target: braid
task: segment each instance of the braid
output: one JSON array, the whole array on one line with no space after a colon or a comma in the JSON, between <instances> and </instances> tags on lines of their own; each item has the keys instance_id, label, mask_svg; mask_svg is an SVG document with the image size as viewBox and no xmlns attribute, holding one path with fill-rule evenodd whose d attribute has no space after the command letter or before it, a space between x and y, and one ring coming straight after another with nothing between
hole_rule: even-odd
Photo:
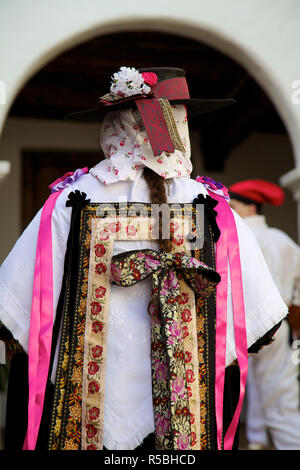
<instances>
[{"instance_id":1,"label":"braid","mask_svg":"<svg viewBox=\"0 0 300 470\"><path fill-rule=\"evenodd\" d=\"M150 192L150 199L152 204L160 204L167 203L167 197L165 183L164 179L148 167L145 167L143 174L149 188ZM159 246L161 251L171 252L172 243L170 239L162 239L162 218L160 213L159 216Z\"/></svg>"},{"instance_id":2,"label":"braid","mask_svg":"<svg viewBox=\"0 0 300 470\"><path fill-rule=\"evenodd\" d=\"M145 167L143 174L149 188L150 194L150 200L152 204L160 204L167 203L167 197L165 184L164 179L148 167ZM155 318L159 318L159 311L157 308L158 304L157 293L152 292L151 300L148 305L148 313L153 322ZM161 238L162 234L162 225L161 214L159 214L159 243L160 251L170 252L172 247L171 240L163 239Z\"/></svg>"}]
</instances>

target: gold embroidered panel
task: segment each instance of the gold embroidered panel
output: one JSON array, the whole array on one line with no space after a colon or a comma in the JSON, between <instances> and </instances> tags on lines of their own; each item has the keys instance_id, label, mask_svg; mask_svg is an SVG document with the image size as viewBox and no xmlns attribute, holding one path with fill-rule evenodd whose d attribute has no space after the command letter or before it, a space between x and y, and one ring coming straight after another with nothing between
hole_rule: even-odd
<instances>
[{"instance_id":1,"label":"gold embroidered panel","mask_svg":"<svg viewBox=\"0 0 300 470\"><path fill-rule=\"evenodd\" d=\"M80 223L78 273L67 276L65 288L65 303L63 321L49 441L49 449L77 450L82 449L93 450L102 448L106 369L106 344L109 309L109 298L111 278L111 263L114 240L156 240L156 218L152 217L151 204L128 203L122 206L117 204L88 204L82 209ZM187 406L177 407L176 412L182 417L187 416L188 438L183 432L177 440L178 448L207 449L211 447L209 408L212 404L211 391L211 383L209 359L213 345L212 321L208 319L208 302L196 298L194 292L183 280L179 278L178 310L180 319L183 342L181 351L185 374ZM186 234L197 231L198 235L200 230L195 208L191 205L177 204L172 213L171 220L171 231L173 235L173 252L189 252ZM156 421L156 437L157 447L169 445L166 436L160 443L158 438L160 427L165 423ZM71 276L76 277L74 311L69 311L70 296L73 295ZM163 397L153 394L154 408L163 410L162 403ZM205 257L205 249L193 251L194 256L199 259ZM159 347L152 338L152 350ZM175 385L180 388L182 384L180 377ZM209 247L210 254L213 249L213 245Z\"/></svg>"}]
</instances>

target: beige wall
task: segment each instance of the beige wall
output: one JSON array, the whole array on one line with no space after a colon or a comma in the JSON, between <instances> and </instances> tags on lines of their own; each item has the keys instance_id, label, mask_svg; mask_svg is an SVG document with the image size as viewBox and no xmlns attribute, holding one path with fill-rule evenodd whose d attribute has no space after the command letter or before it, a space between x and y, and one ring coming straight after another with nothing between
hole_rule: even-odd
<instances>
[{"instance_id":1,"label":"beige wall","mask_svg":"<svg viewBox=\"0 0 300 470\"><path fill-rule=\"evenodd\" d=\"M20 234L21 218L21 151L27 149L34 149L47 150L51 149L62 150L86 150L99 151L98 139L99 129L98 125L75 124L56 121L47 121L11 118L7 120L0 144L0 158L11 161L11 173L0 183L0 215L1 225L0 262L2 262ZM228 185L239 179L250 178L264 178L277 182L280 175L293 168L294 163L288 138L284 136L254 134L233 151L228 159L225 172L216 174L209 173L208 175ZM290 194L287 194L287 200L283 208L267 210L270 223L283 229L296 240L297 236L296 205ZM204 174L199 146L199 134L192 131L191 136L194 165L194 174Z\"/></svg>"}]
</instances>

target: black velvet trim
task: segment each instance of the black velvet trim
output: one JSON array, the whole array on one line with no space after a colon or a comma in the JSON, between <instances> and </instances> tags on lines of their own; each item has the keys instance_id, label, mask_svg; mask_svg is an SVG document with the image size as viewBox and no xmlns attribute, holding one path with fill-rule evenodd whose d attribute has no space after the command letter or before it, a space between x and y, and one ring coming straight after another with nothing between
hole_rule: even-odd
<instances>
[{"instance_id":1,"label":"black velvet trim","mask_svg":"<svg viewBox=\"0 0 300 470\"><path fill-rule=\"evenodd\" d=\"M209 407L208 411L209 415L209 437L210 441L209 448L213 450L217 449L217 431L216 424L215 401L215 350L216 346L215 335L216 309L216 295L212 294L207 300L207 309L208 313L207 317L208 327L208 359L207 357L209 373ZM205 218L204 222L204 236L203 257L202 255L203 262L215 269L215 257L214 244L215 234L214 229L216 230L217 225L215 221L215 216L212 216L212 212L205 210L204 215Z\"/></svg>"},{"instance_id":2,"label":"black velvet trim","mask_svg":"<svg viewBox=\"0 0 300 470\"><path fill-rule=\"evenodd\" d=\"M204 195L203 194L199 194L193 201L193 205L199 204L203 204L204 206L204 213L210 225L213 235L213 240L216 244L219 238L221 233L216 221L217 213L215 209L218 203L218 201L214 199L209 196L204 197Z\"/></svg>"},{"instance_id":3,"label":"black velvet trim","mask_svg":"<svg viewBox=\"0 0 300 470\"><path fill-rule=\"evenodd\" d=\"M86 199L86 194L77 190L69 194L66 206L73 208L71 218L70 228L67 243L64 265L64 272L62 284L62 288L60 293L53 330L52 341L51 355L48 379L48 382L51 376L55 352L64 308L65 294L65 290L68 278L72 274L77 273L78 269L79 236L80 230L80 221L81 211L84 205L91 201ZM75 292L72 292L73 294L70 301L74 303L75 296ZM72 326L72 321L70 321L70 331ZM75 285L73 289L74 291Z\"/></svg>"}]
</instances>

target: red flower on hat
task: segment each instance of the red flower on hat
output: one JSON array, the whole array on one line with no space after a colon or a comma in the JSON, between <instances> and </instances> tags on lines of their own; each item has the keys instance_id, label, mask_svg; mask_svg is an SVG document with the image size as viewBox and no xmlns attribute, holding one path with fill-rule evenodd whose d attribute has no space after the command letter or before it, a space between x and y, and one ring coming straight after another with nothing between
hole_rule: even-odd
<instances>
[{"instance_id":1,"label":"red flower on hat","mask_svg":"<svg viewBox=\"0 0 300 470\"><path fill-rule=\"evenodd\" d=\"M152 72L142 72L142 76L144 80L145 84L149 85L150 87L156 84L158 80L158 78L156 74Z\"/></svg>"}]
</instances>

